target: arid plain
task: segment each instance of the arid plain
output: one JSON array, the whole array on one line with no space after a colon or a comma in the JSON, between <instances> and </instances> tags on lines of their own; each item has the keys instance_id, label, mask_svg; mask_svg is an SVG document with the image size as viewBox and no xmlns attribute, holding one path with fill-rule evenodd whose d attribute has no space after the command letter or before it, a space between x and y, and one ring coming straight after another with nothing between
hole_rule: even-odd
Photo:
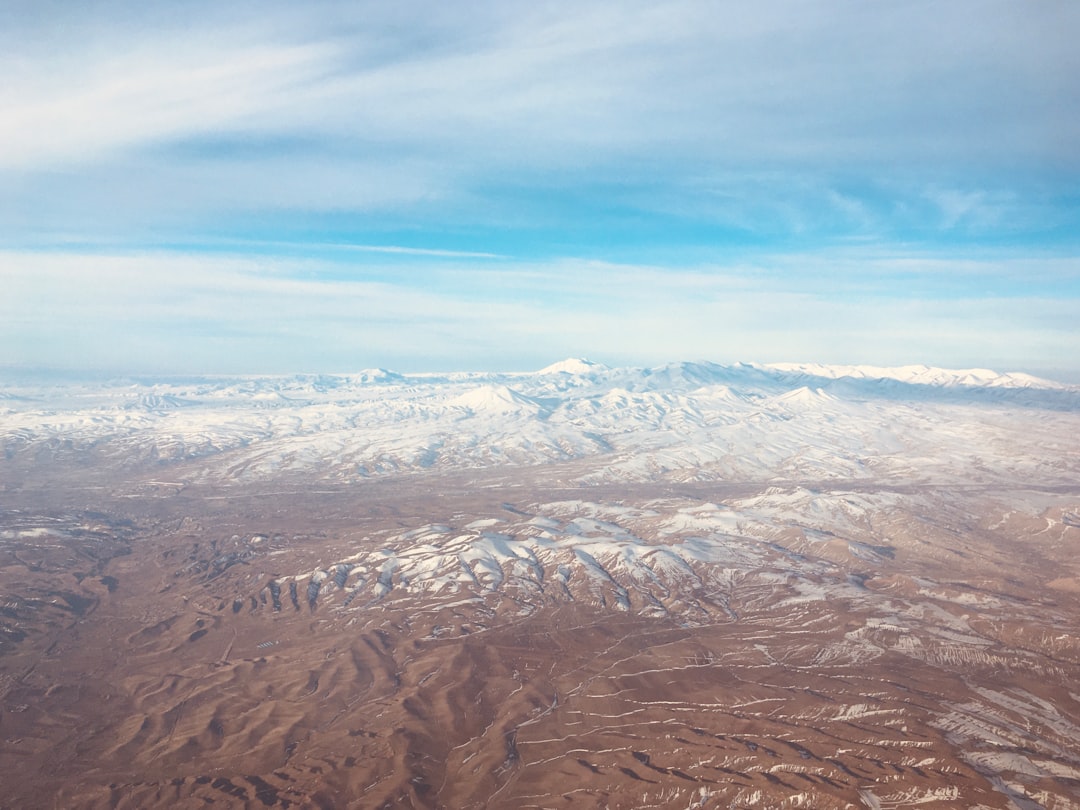
<instances>
[{"instance_id":1,"label":"arid plain","mask_svg":"<svg viewBox=\"0 0 1080 810\"><path fill-rule=\"evenodd\" d=\"M0 807L564 808L1071 808L1080 801L1080 392L1036 380L919 371L677 366L643 372L567 363L531 375L410 379L384 373L350 379L248 380L234 390L206 381L44 391L11 385L0 418Z\"/></svg>"}]
</instances>

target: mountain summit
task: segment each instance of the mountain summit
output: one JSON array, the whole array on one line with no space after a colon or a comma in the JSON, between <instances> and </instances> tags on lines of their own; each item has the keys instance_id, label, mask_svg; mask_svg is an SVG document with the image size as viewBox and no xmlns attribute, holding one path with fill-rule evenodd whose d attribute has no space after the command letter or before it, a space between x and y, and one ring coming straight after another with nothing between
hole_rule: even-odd
<instances>
[{"instance_id":1,"label":"mountain summit","mask_svg":"<svg viewBox=\"0 0 1080 810\"><path fill-rule=\"evenodd\" d=\"M605 370L609 367L602 364L583 358L568 358L552 364L542 369L537 373L543 375L561 373L576 375L581 374L589 374Z\"/></svg>"}]
</instances>

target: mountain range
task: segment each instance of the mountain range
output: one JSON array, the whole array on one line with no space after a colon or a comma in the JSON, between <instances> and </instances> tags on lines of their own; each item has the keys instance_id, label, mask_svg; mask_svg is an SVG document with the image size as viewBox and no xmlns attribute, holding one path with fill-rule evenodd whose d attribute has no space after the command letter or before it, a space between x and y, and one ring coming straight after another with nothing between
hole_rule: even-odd
<instances>
[{"instance_id":1,"label":"mountain range","mask_svg":"<svg viewBox=\"0 0 1080 810\"><path fill-rule=\"evenodd\" d=\"M932 368L688 362L630 369L570 358L532 373L406 373L373 368L350 374L0 382L0 807L168 808L739 808L1064 810L1080 803L1080 388L1017 373Z\"/></svg>"}]
</instances>

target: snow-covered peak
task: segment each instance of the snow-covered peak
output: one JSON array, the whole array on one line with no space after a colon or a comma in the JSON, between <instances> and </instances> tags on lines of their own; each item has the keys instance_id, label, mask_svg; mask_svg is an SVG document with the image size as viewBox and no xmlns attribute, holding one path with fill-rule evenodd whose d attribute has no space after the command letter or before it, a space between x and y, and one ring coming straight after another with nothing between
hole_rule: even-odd
<instances>
[{"instance_id":1,"label":"snow-covered peak","mask_svg":"<svg viewBox=\"0 0 1080 810\"><path fill-rule=\"evenodd\" d=\"M373 368L362 370L355 375L355 379L359 382L364 383L377 383L400 382L403 378L399 373L382 368Z\"/></svg>"},{"instance_id":2,"label":"snow-covered peak","mask_svg":"<svg viewBox=\"0 0 1080 810\"><path fill-rule=\"evenodd\" d=\"M537 374L544 375L561 373L575 375L586 374L590 374L607 369L605 365L583 358L568 358L552 364L540 370Z\"/></svg>"},{"instance_id":3,"label":"snow-covered peak","mask_svg":"<svg viewBox=\"0 0 1080 810\"><path fill-rule=\"evenodd\" d=\"M494 414L499 415L518 414L535 416L545 411L542 405L537 401L503 385L492 384L480 386L450 400L447 405L463 408L475 414Z\"/></svg>"},{"instance_id":4,"label":"snow-covered peak","mask_svg":"<svg viewBox=\"0 0 1080 810\"><path fill-rule=\"evenodd\" d=\"M796 389L789 391L774 398L773 402L786 406L815 407L828 403L836 401L836 397L827 393L820 388L812 389L807 386L802 386Z\"/></svg>"}]
</instances>

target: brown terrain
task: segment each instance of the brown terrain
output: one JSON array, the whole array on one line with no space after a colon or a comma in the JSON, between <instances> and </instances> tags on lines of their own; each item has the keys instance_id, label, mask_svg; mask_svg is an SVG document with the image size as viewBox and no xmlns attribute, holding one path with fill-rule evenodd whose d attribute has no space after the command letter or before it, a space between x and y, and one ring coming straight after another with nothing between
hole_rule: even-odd
<instances>
[{"instance_id":1,"label":"brown terrain","mask_svg":"<svg viewBox=\"0 0 1080 810\"><path fill-rule=\"evenodd\" d=\"M1070 808L1080 804L1080 491L1073 489L903 488L839 482L637 484L566 488L548 466L518 472L412 475L336 485L290 479L224 487L170 484L139 473L121 484L49 464L6 470L0 515L0 806L11 808L742 808ZM504 557L483 557L488 543Z\"/></svg>"}]
</instances>

